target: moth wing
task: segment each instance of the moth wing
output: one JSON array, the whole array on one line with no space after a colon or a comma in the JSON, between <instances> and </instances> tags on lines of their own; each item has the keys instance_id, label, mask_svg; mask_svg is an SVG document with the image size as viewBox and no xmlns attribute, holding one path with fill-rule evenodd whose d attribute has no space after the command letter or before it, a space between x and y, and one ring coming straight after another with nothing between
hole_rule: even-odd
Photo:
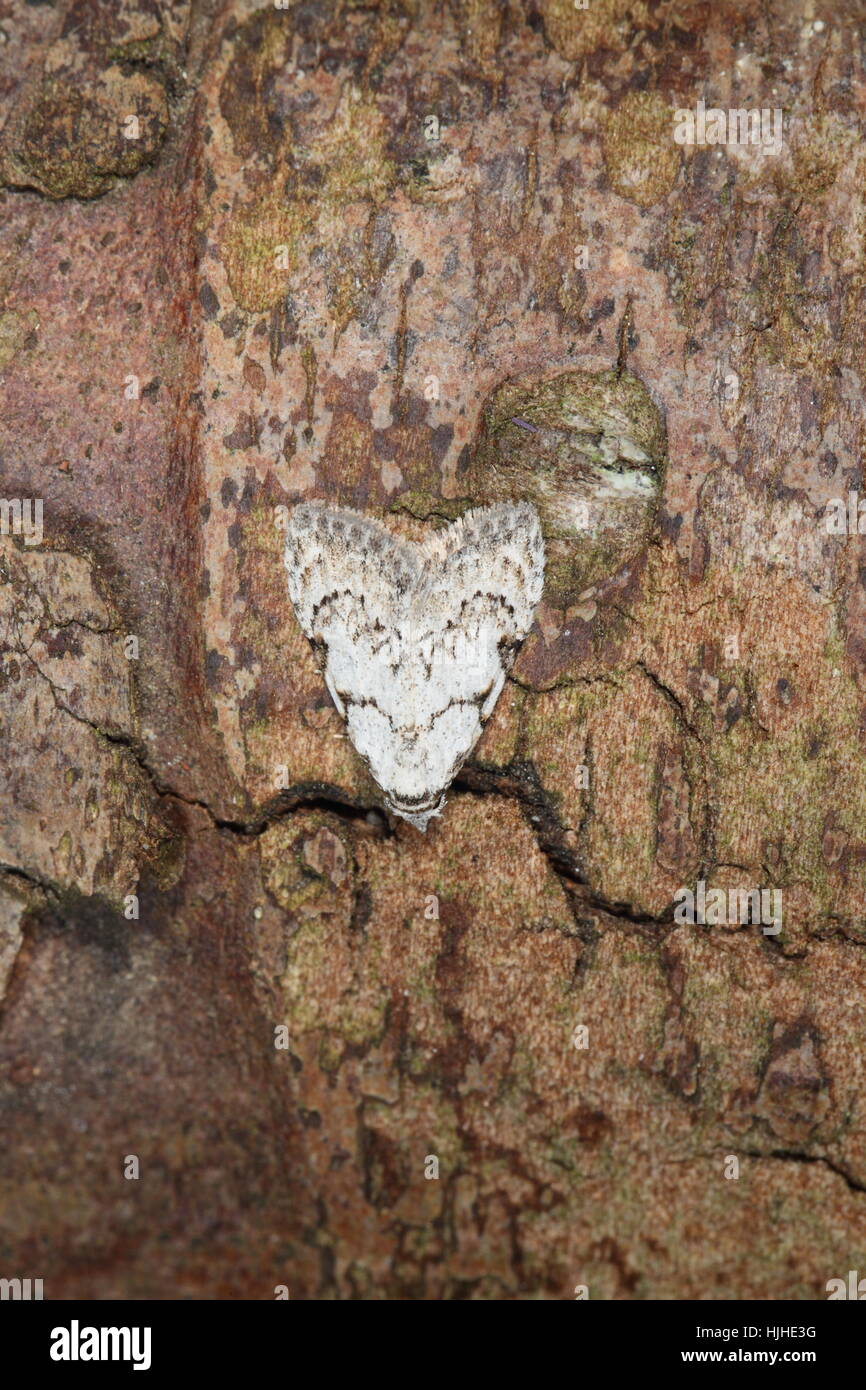
<instances>
[{"instance_id":1,"label":"moth wing","mask_svg":"<svg viewBox=\"0 0 866 1390\"><path fill-rule=\"evenodd\" d=\"M312 642L324 641L335 619L349 620L353 604L359 610L356 616L368 625L392 620L395 595L408 591L417 571L411 554L381 523L350 509L335 509L317 501L297 505L290 516L286 534L285 557L290 598L301 628Z\"/></svg>"},{"instance_id":2,"label":"moth wing","mask_svg":"<svg viewBox=\"0 0 866 1390\"><path fill-rule=\"evenodd\" d=\"M352 510L331 508L318 501L295 506L287 528L284 557L288 578L289 594L299 625L310 641L324 654L326 682L338 708L345 717L344 699L359 668L380 666L390 658L395 606L410 589L418 571L411 553L383 525Z\"/></svg>"},{"instance_id":3,"label":"moth wing","mask_svg":"<svg viewBox=\"0 0 866 1390\"><path fill-rule=\"evenodd\" d=\"M446 532L439 533L428 541L424 582L420 585L413 605L416 632L423 635L426 625L439 634L437 670L433 672L432 683L443 688L431 698L478 704L482 722L491 714L518 646L529 631L543 588L545 557L543 537L537 513L529 503L495 505L469 511Z\"/></svg>"},{"instance_id":4,"label":"moth wing","mask_svg":"<svg viewBox=\"0 0 866 1390\"><path fill-rule=\"evenodd\" d=\"M453 608L452 622L470 641L495 634L496 643L505 654L517 647L529 631L543 590L545 558L543 537L537 513L530 503L508 503L470 510L442 536L431 538L425 592L419 593L416 605L422 612L426 603L431 611Z\"/></svg>"},{"instance_id":5,"label":"moth wing","mask_svg":"<svg viewBox=\"0 0 866 1390\"><path fill-rule=\"evenodd\" d=\"M442 563L440 568L435 567L436 553L431 554L430 596L440 602L449 594L460 599L460 616L456 619L472 626L494 619L502 642L511 645L521 642L531 627L543 587L545 557L543 537L537 512L530 503L506 503L470 510L442 536L439 547Z\"/></svg>"}]
</instances>

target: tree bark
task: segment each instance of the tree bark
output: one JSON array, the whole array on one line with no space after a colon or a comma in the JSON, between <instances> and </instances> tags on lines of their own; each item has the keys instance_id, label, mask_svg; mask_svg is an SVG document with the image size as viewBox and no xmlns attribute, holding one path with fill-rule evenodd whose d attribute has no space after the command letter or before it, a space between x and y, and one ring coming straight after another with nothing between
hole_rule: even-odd
<instances>
[{"instance_id":1,"label":"tree bark","mask_svg":"<svg viewBox=\"0 0 866 1390\"><path fill-rule=\"evenodd\" d=\"M807 0L722 5L554 0L293 0L288 4L10 0L0 11L0 486L5 502L42 503L44 533L0 535L0 1208L0 1272L44 1278L47 1298L176 1298L444 1298L824 1298L827 1280L866 1267L866 923L866 653L861 525L866 166L859 121L866 93L863 4L846 0L821 19ZM378 790L349 742L288 604L280 530L293 503L316 496L365 510L416 538L470 505L506 495L535 501L549 542L546 599L482 740L426 835L386 817ZM652 480L652 498L585 522L592 449L609 447ZM677 142L676 125L699 105L749 113L765 143ZM761 921L737 921L729 889L774 894ZM725 894L706 922L683 920L684 891Z\"/></svg>"}]
</instances>

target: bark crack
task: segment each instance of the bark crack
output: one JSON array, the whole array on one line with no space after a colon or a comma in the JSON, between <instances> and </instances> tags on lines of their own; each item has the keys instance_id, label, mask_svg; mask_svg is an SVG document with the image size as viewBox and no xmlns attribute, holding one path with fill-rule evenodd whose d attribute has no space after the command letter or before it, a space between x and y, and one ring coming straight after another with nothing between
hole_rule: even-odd
<instances>
[{"instance_id":1,"label":"bark crack","mask_svg":"<svg viewBox=\"0 0 866 1390\"><path fill-rule=\"evenodd\" d=\"M780 1148L767 1151L756 1149L740 1149L739 1151L747 1156L759 1159L771 1159L779 1161L794 1162L813 1165L820 1164L842 1179L850 1190L857 1193L866 1193L866 1182L861 1182L850 1174L847 1169L825 1155L815 1154L805 1154L800 1151Z\"/></svg>"}]
</instances>

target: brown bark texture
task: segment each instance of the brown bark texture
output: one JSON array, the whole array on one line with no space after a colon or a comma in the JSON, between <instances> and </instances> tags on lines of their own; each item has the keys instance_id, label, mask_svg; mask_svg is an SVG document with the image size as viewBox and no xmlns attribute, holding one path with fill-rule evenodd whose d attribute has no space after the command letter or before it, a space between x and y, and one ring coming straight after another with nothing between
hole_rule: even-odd
<instances>
[{"instance_id":1,"label":"brown bark texture","mask_svg":"<svg viewBox=\"0 0 866 1390\"><path fill-rule=\"evenodd\" d=\"M588 0L286 0L0 0L0 1275L44 1278L46 1298L274 1298L513 1299L825 1298L826 1281L866 1267L866 567L859 533L866 327L866 14L861 0ZM426 835L385 815L379 791L349 742L288 602L280 545L288 508L311 496L358 508L414 538L488 499L529 498L541 514L549 551L546 597L481 741ZM676 115L699 106L783 117L779 143L675 140ZM653 480L650 501L612 503L587 530L588 454L604 447ZM726 914L680 921L681 888L774 892L781 930ZM27 533L22 518L41 501L44 534Z\"/></svg>"}]
</instances>

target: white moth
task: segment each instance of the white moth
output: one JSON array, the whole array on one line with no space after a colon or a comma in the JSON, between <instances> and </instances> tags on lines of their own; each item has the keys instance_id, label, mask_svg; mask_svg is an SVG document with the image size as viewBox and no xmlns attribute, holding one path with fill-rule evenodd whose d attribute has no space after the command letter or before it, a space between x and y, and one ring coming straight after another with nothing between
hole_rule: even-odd
<instances>
[{"instance_id":1,"label":"white moth","mask_svg":"<svg viewBox=\"0 0 866 1390\"><path fill-rule=\"evenodd\" d=\"M295 506L288 522L285 553L289 593L298 622L319 655L327 688L346 725L352 742L383 791L388 809L423 831L444 806L446 790L475 745L497 701L517 649L530 628L544 583L544 544L537 512L529 503L507 503L471 510L456 522L415 544L397 538L382 524L355 511L309 502Z\"/></svg>"}]
</instances>

